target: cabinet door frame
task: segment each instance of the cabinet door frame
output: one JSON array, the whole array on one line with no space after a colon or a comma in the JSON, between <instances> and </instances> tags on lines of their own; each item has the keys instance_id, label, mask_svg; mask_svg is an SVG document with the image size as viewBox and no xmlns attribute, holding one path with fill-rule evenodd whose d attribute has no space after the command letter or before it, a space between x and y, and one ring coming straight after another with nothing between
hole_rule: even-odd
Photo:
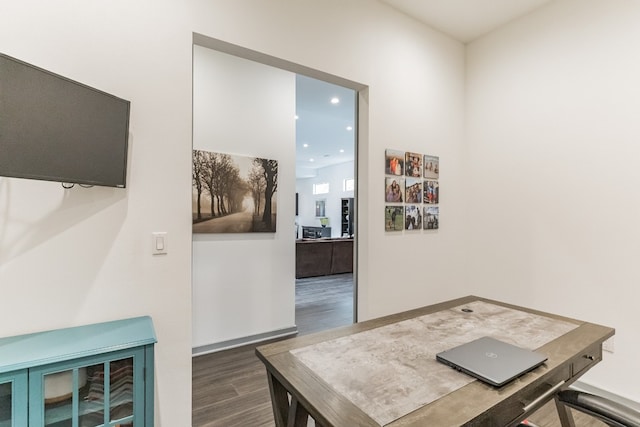
<instances>
[{"instance_id":1,"label":"cabinet door frame","mask_svg":"<svg viewBox=\"0 0 640 427\"><path fill-rule=\"evenodd\" d=\"M23 370L13 371L6 373L0 373L0 384L11 384L11 427L28 427L28 374L26 369Z\"/></svg>"},{"instance_id":2,"label":"cabinet door frame","mask_svg":"<svg viewBox=\"0 0 640 427\"><path fill-rule=\"evenodd\" d=\"M145 426L145 354L144 347L130 349L103 353L98 355L81 358L30 368L28 376L29 397L28 402L29 419L30 425L44 426L45 418L44 389L44 375L67 371L78 368L91 366L129 358L133 359L133 420L135 426ZM72 418L77 418L76 408L72 406ZM114 424L110 422L104 425L109 426ZM107 402L105 402L105 413L107 408ZM77 426L77 421L71 424Z\"/></svg>"}]
</instances>

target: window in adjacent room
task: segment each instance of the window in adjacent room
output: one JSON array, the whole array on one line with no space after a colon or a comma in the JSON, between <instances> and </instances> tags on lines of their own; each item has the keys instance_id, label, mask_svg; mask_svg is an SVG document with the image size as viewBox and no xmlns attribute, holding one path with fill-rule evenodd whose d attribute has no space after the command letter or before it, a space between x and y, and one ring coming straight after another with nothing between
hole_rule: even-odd
<instances>
[{"instance_id":1,"label":"window in adjacent room","mask_svg":"<svg viewBox=\"0 0 640 427\"><path fill-rule=\"evenodd\" d=\"M327 182L323 183L313 184L313 193L314 195L327 194L329 193L329 184L330 183Z\"/></svg>"}]
</instances>

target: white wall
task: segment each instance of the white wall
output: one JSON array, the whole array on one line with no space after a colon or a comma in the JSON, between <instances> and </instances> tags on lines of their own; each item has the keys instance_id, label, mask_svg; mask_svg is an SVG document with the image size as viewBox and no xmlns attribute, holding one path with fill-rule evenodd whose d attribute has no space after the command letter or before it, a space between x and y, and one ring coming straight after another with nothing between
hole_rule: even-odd
<instances>
[{"instance_id":1,"label":"white wall","mask_svg":"<svg viewBox=\"0 0 640 427\"><path fill-rule=\"evenodd\" d=\"M640 402L640 373L634 367L640 348L636 327L640 322L638 307L640 219L640 171L637 160L640 156L640 86L637 79L640 74L640 2L624 0L568 0L556 2L468 46L468 121L471 194L469 202L472 226L469 243L472 253L469 274L481 294L616 327L615 354L605 353L605 361L586 375L584 381Z\"/></svg>"},{"instance_id":2,"label":"white wall","mask_svg":"<svg viewBox=\"0 0 640 427\"><path fill-rule=\"evenodd\" d=\"M228 234L193 234L193 347L202 347L295 326L295 255L294 251L295 181L295 74L199 46L194 46L194 116L193 145L195 149L252 157L258 157L278 160L277 216L276 233Z\"/></svg>"},{"instance_id":3,"label":"white wall","mask_svg":"<svg viewBox=\"0 0 640 427\"><path fill-rule=\"evenodd\" d=\"M3 22L0 28L0 51L132 101L128 190L101 189L64 191L55 184L0 178L0 287L0 336L145 314L153 316L159 340L156 355L156 426L187 426L191 417L191 226L192 32L203 34L368 85L362 100L368 111L369 122L358 130L367 143L361 148L359 170L360 193L359 316L364 319L470 293L459 265L465 262L464 198L462 124L463 108L464 46L375 1L245 0L184 0L92 1L0 0ZM441 155L442 175L441 229L436 235L386 236L383 225L384 149L388 147ZM151 231L169 232L169 254L160 258L150 256ZM399 277L398 267L424 264L429 259L428 271L406 268ZM274 317L290 308L273 306Z\"/></svg>"},{"instance_id":4,"label":"white wall","mask_svg":"<svg viewBox=\"0 0 640 427\"><path fill-rule=\"evenodd\" d=\"M358 169L360 189L358 195L360 205L358 277L359 281L359 315L361 320L467 294L473 288L463 280L464 272L459 266L466 261L464 209L465 209L463 156L464 46L378 2L366 0L342 1L277 0L268 2L254 1L218 0L214 2L199 1L192 29L197 33L250 49L366 85L362 106L368 108L369 124L359 128L360 136L366 141L360 148ZM438 233L402 236L384 232L384 148L395 148L440 155L442 170L441 228ZM410 266L426 264L426 268L416 269Z\"/></svg>"},{"instance_id":5,"label":"white wall","mask_svg":"<svg viewBox=\"0 0 640 427\"><path fill-rule=\"evenodd\" d=\"M321 225L318 218L315 215L315 202L318 200L325 200L325 216L329 218L329 227L331 227L332 237L341 237L341 202L342 198L354 198L354 191L343 191L343 181L346 179L354 179L355 175L354 162L347 162L331 166L317 169L317 175L311 178L302 178L296 180L296 192L298 193L299 213L298 218L299 230L298 235L302 238L302 226L313 226L318 227ZM313 184L328 183L330 190L329 194L313 195Z\"/></svg>"},{"instance_id":6,"label":"white wall","mask_svg":"<svg viewBox=\"0 0 640 427\"><path fill-rule=\"evenodd\" d=\"M63 190L59 184L0 177L0 336L78 325L141 315L152 315L158 339L156 358L156 426L181 426L189 424L191 417L191 275L190 192L191 142L191 26L185 18L189 14L186 5L181 2L144 0L133 2L122 0L83 2L67 0L52 2L36 0L18 1L0 0L3 20L0 29L0 52L10 55L108 92L131 101L129 173L126 190L101 188ZM151 255L151 235L153 231L168 231L168 255L156 257Z\"/></svg>"}]
</instances>

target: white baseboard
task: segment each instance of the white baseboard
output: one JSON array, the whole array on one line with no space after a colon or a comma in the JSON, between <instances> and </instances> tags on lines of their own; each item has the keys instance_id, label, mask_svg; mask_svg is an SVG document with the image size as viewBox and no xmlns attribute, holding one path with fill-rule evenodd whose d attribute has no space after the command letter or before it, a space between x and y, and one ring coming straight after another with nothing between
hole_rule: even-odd
<instances>
[{"instance_id":1,"label":"white baseboard","mask_svg":"<svg viewBox=\"0 0 640 427\"><path fill-rule=\"evenodd\" d=\"M285 337L298 334L298 330L296 326L291 327L254 335L226 341L195 347L192 348L192 357L198 356L206 354L230 349L250 344L256 343L273 339Z\"/></svg>"}]
</instances>

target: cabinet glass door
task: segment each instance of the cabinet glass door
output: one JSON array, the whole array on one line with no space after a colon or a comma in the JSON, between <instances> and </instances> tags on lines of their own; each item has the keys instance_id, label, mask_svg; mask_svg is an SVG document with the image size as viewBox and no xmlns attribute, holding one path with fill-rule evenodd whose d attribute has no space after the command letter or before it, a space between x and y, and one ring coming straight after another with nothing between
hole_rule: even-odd
<instances>
[{"instance_id":1,"label":"cabinet glass door","mask_svg":"<svg viewBox=\"0 0 640 427\"><path fill-rule=\"evenodd\" d=\"M106 425L108 426L117 421L116 425L123 427L133 426L133 357L96 364L44 375L44 413L45 427L92 427Z\"/></svg>"},{"instance_id":2,"label":"cabinet glass door","mask_svg":"<svg viewBox=\"0 0 640 427\"><path fill-rule=\"evenodd\" d=\"M13 412L13 382L7 382L5 383L0 383L0 427L8 427L12 426Z\"/></svg>"},{"instance_id":3,"label":"cabinet glass door","mask_svg":"<svg viewBox=\"0 0 640 427\"><path fill-rule=\"evenodd\" d=\"M44 375L44 426L67 427L73 427L84 424L74 424L73 420L79 418L86 418L97 420L94 426L103 424L103 406L88 399L88 392L90 385L88 377L95 371L100 368L101 364L96 365L84 366L57 372L52 372Z\"/></svg>"},{"instance_id":4,"label":"cabinet glass door","mask_svg":"<svg viewBox=\"0 0 640 427\"><path fill-rule=\"evenodd\" d=\"M142 377L134 372L141 371L142 356L136 350L119 356L115 355L106 360L93 360L85 364L76 363L76 365L62 364L57 369L49 368L40 375L30 374L33 386L42 390L44 399L40 401L40 406L31 411L30 416L32 423L46 427L91 427L106 426L133 427L135 414L136 425L143 422L144 416L138 416L139 405L144 399L139 397L135 389L143 390Z\"/></svg>"},{"instance_id":5,"label":"cabinet glass door","mask_svg":"<svg viewBox=\"0 0 640 427\"><path fill-rule=\"evenodd\" d=\"M109 385L109 419L111 422L118 421L118 425L122 427L133 427L133 421L134 408L133 404L134 400L134 385L133 358L109 362L109 374L106 381Z\"/></svg>"},{"instance_id":6,"label":"cabinet glass door","mask_svg":"<svg viewBox=\"0 0 640 427\"><path fill-rule=\"evenodd\" d=\"M18 371L11 374L0 374L0 427L27 427L27 375L26 371Z\"/></svg>"}]
</instances>

